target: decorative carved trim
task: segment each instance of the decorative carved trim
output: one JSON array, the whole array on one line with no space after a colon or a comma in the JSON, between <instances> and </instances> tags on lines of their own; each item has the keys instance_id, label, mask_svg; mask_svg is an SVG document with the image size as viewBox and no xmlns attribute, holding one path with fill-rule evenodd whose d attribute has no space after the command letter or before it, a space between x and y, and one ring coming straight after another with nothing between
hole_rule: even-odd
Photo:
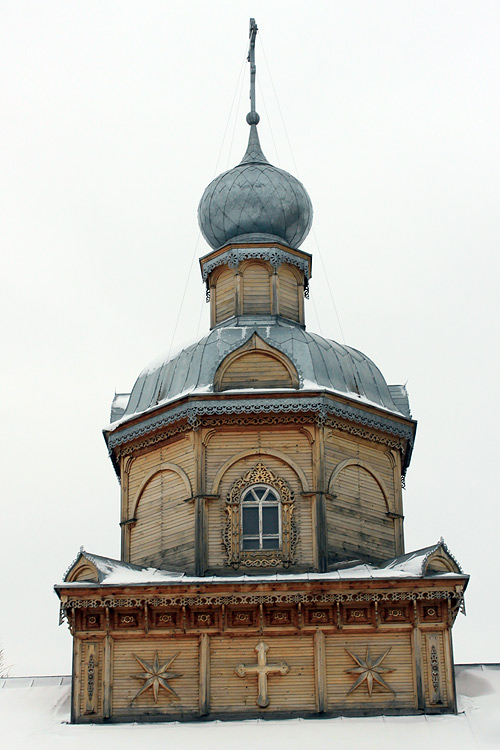
<instances>
[{"instance_id":1,"label":"decorative carved trim","mask_svg":"<svg viewBox=\"0 0 500 750\"><path fill-rule=\"evenodd\" d=\"M439 692L440 688L439 663L439 659L437 650L435 645L433 644L430 650L430 655L431 677L433 687L435 692Z\"/></svg>"},{"instance_id":2,"label":"decorative carved trim","mask_svg":"<svg viewBox=\"0 0 500 750\"><path fill-rule=\"evenodd\" d=\"M158 655L158 651L156 651L152 665L134 654L135 658L144 671L138 674L130 675L131 678L143 681L143 684L132 700L131 704L144 693L151 688L153 693L155 703L157 703L160 687L167 693L168 697L174 700L180 700L180 697L170 684L169 681L183 675L176 672L169 671L169 668L181 652L179 650L163 664L161 664Z\"/></svg>"},{"instance_id":3,"label":"decorative carved trim","mask_svg":"<svg viewBox=\"0 0 500 750\"><path fill-rule=\"evenodd\" d=\"M89 701L92 702L93 697L94 693L95 683L95 666L94 657L92 653L89 658L87 669L87 690Z\"/></svg>"},{"instance_id":4,"label":"decorative carved trim","mask_svg":"<svg viewBox=\"0 0 500 750\"><path fill-rule=\"evenodd\" d=\"M265 465L259 462L256 466L233 484L226 501L227 522L223 532L223 539L226 550L226 562L236 568L240 566L264 568L282 566L287 567L294 562L297 540L297 531L294 514L294 496L285 480L275 476ZM281 527L282 531L281 550L269 554L262 550L242 551L241 546L241 494L247 487L261 483L268 485L277 491L281 501Z\"/></svg>"},{"instance_id":5,"label":"decorative carved trim","mask_svg":"<svg viewBox=\"0 0 500 750\"><path fill-rule=\"evenodd\" d=\"M249 593L219 594L185 594L136 598L121 598L109 596L102 599L73 598L61 603L60 610L60 624L65 620L71 625L73 619L72 612L77 609L122 608L141 608L146 602L149 608L169 607L202 606L213 607L225 605L284 604L306 604L317 605L333 603L339 605L347 602L408 602L446 600L452 603L452 611L455 618L463 601L463 591L423 590L417 592L409 590L405 591L381 591L337 592L309 593L275 592L264 594Z\"/></svg>"},{"instance_id":6,"label":"decorative carved trim","mask_svg":"<svg viewBox=\"0 0 500 750\"><path fill-rule=\"evenodd\" d=\"M390 647L381 655L377 657L372 657L370 647L367 645L365 658L356 655L346 648L345 650L356 663L356 667L344 671L358 676L352 687L350 689L347 694L348 695L358 688L364 682L366 682L369 697L371 697L373 692L374 683L378 683L382 688L396 695L395 691L390 687L382 676L382 674L396 671L397 670L382 666L382 664L391 649Z\"/></svg>"},{"instance_id":7,"label":"decorative carved trim","mask_svg":"<svg viewBox=\"0 0 500 750\"><path fill-rule=\"evenodd\" d=\"M285 262L297 267L303 272L307 283L309 279L309 264L308 260L300 258L291 253L281 249L273 247L259 247L257 248L241 248L228 250L215 258L203 264L202 278L205 282L209 274L216 268L222 265L226 265L230 268L236 269L242 261L250 259L262 259L268 261L274 268L278 268L281 264Z\"/></svg>"},{"instance_id":8,"label":"decorative carved trim","mask_svg":"<svg viewBox=\"0 0 500 750\"><path fill-rule=\"evenodd\" d=\"M155 444L162 443L175 436L191 430L193 428L187 422L176 426L175 428L151 435L146 439L124 447L119 448L116 452L117 458L130 455L137 451ZM110 447L110 453L112 452L112 448Z\"/></svg>"},{"instance_id":9,"label":"decorative carved trim","mask_svg":"<svg viewBox=\"0 0 500 750\"><path fill-rule=\"evenodd\" d=\"M330 426L372 440L378 441L369 430L360 431L359 427L346 426L334 417L398 437L412 445L413 441L413 432L410 426L394 422L388 417L365 412L353 405L339 403L329 398L304 396L299 390L292 398L280 399L274 398L238 399L193 401L174 407L169 411L149 417L145 422L127 427L117 432L109 433L108 446L110 451L124 444L181 420L187 419L187 425L176 428L176 432L182 432L188 429L198 429L202 419L208 416L220 416L240 414L296 414L313 413L318 424ZM401 440L382 441L390 447L404 449ZM156 439L156 443L165 439L165 434L161 432ZM122 450L120 455L126 455L127 451ZM139 447L136 443L132 451Z\"/></svg>"}]
</instances>

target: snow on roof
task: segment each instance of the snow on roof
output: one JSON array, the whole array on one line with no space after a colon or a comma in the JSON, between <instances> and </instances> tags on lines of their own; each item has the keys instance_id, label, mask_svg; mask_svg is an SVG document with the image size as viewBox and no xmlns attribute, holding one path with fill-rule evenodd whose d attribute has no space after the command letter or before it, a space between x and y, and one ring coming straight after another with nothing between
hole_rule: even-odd
<instances>
[{"instance_id":1,"label":"snow on roof","mask_svg":"<svg viewBox=\"0 0 500 750\"><path fill-rule=\"evenodd\" d=\"M74 566L84 557L95 566L99 585L140 585L153 584L186 585L190 584L203 585L214 583L260 583L274 581L284 582L315 581L360 580L424 577L426 569L426 563L432 553L442 549L447 549L443 540L435 545L383 562L380 566L367 563L348 563L340 568L324 573L311 572L299 574L293 573L279 573L256 575L207 576L201 577L189 575L185 573L135 565L86 552L83 548L64 576L64 582L68 579L70 573ZM455 577L457 572L434 573L432 577ZM88 586L84 580L65 585L78 586Z\"/></svg>"},{"instance_id":2,"label":"snow on roof","mask_svg":"<svg viewBox=\"0 0 500 750\"><path fill-rule=\"evenodd\" d=\"M222 747L257 747L261 750L285 750L306 746L366 748L381 750L404 745L405 750L421 750L425 748L450 748L454 750L497 749L500 735L500 664L485 665L462 665L455 667L459 714L454 715L348 718L293 720L210 721L197 723L151 723L70 725L70 688L65 677L55 678L64 683L48 685L32 684L34 678L0 680L0 720L3 747L30 750L69 747L73 750L108 750L119 746L123 750L134 750L142 745L150 750L202 747L206 750L218 750Z\"/></svg>"}]
</instances>

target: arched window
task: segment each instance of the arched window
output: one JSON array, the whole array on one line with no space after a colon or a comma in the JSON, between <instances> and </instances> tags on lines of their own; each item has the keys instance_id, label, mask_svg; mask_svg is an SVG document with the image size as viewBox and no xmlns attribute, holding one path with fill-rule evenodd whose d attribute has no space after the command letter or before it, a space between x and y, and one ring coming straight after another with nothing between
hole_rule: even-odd
<instances>
[{"instance_id":1,"label":"arched window","mask_svg":"<svg viewBox=\"0 0 500 750\"><path fill-rule=\"evenodd\" d=\"M281 545L281 501L279 495L269 486L262 484L250 486L242 495L241 520L242 525L241 534L241 544L242 550L278 550Z\"/></svg>"},{"instance_id":2,"label":"arched window","mask_svg":"<svg viewBox=\"0 0 500 750\"><path fill-rule=\"evenodd\" d=\"M294 512L295 506L293 493L285 480L276 476L262 463L258 464L233 484L226 500L227 522L224 531L224 544L226 548L226 562L236 568L242 565L250 567L276 567L281 565L287 567L294 562L297 539L297 531Z\"/></svg>"}]
</instances>

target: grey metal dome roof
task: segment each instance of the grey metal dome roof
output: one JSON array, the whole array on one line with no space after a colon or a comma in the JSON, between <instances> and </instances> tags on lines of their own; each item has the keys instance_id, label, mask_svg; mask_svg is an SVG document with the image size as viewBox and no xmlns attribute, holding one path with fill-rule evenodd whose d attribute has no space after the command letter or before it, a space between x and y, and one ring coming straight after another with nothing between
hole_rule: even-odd
<instances>
[{"instance_id":1,"label":"grey metal dome roof","mask_svg":"<svg viewBox=\"0 0 500 750\"><path fill-rule=\"evenodd\" d=\"M208 335L170 359L156 360L140 374L133 388L126 409L119 415L125 418L152 408L160 403L174 400L189 393L212 393L214 377L218 367L228 354L242 346L256 332L266 343L284 353L295 365L300 377L300 390L313 390L324 389L342 393L350 397L371 402L393 412L410 416L406 393L402 386L388 386L380 371L370 359L355 349L307 332L300 327L280 321L271 325L266 325L264 320L256 321L246 325L224 326L213 329Z\"/></svg>"},{"instance_id":2,"label":"grey metal dome roof","mask_svg":"<svg viewBox=\"0 0 500 750\"><path fill-rule=\"evenodd\" d=\"M256 124L251 124L247 150L240 164L215 178L205 190L198 207L198 219L201 232L210 246L216 250L229 242L245 242L259 235L261 239L280 241L292 247L299 247L309 232L312 222L313 211L311 201L302 183L287 172L271 165L265 157L261 149Z\"/></svg>"}]
</instances>

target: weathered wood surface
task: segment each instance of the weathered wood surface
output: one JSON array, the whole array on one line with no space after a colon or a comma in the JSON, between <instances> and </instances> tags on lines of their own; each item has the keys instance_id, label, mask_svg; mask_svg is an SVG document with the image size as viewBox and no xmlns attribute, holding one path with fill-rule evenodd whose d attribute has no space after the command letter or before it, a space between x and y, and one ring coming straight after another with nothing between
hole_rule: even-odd
<instances>
[{"instance_id":1,"label":"weathered wood surface","mask_svg":"<svg viewBox=\"0 0 500 750\"><path fill-rule=\"evenodd\" d=\"M272 267L268 264L256 262L250 262L246 264L242 264L240 272L242 277L242 311L244 315L268 314L272 312L271 299L272 299L271 286Z\"/></svg>"}]
</instances>

